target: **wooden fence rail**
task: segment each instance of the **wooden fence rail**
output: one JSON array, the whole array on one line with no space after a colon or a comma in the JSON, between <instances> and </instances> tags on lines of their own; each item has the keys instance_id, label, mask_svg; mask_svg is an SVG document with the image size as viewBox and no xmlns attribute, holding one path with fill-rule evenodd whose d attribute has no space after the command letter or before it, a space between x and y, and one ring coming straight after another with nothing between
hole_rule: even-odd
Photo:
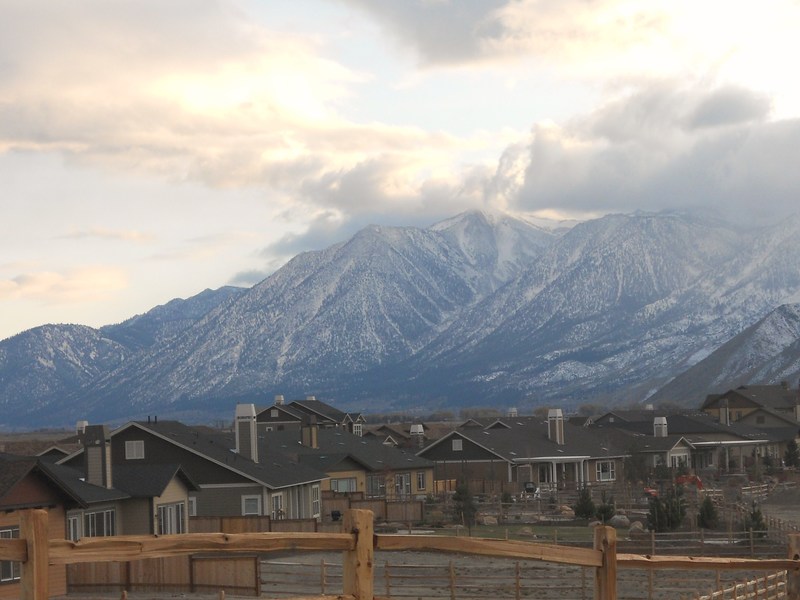
<instances>
[{"instance_id":1,"label":"wooden fence rail","mask_svg":"<svg viewBox=\"0 0 800 600\"><path fill-rule=\"evenodd\" d=\"M343 521L343 533L260 533L238 534L211 533L153 536L123 536L99 538L85 538L77 542L62 540L48 540L46 510L21 511L20 540L0 540L0 559L22 562L20 600L48 600L48 570L50 565L135 560L210 552L234 552L263 553L279 550L306 551L325 551L338 550L343 552L343 594L359 600L374 600L374 550L426 550L543 561L594 568L594 596L596 600L617 600L617 569L641 569L787 571L787 599L800 600L800 536L792 535L787 559L724 558L617 554L615 528L599 526L595 528L593 549L554 546L514 541L405 535L373 535L373 512L362 510L346 511Z\"/></svg>"}]
</instances>

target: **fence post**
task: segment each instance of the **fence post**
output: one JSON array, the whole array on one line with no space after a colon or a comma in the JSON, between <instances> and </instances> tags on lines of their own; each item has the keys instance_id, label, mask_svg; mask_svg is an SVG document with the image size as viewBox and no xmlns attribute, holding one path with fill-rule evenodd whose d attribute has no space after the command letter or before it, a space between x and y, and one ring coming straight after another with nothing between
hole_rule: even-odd
<instances>
[{"instance_id":1,"label":"fence post","mask_svg":"<svg viewBox=\"0 0 800 600\"><path fill-rule=\"evenodd\" d=\"M27 560L22 563L21 580L21 600L45 600L49 599L48 578L49 549L48 534L48 513L41 509L20 511L20 536L27 541Z\"/></svg>"},{"instance_id":2,"label":"fence post","mask_svg":"<svg viewBox=\"0 0 800 600\"><path fill-rule=\"evenodd\" d=\"M374 573L373 516L372 511L360 509L349 509L344 513L343 528L344 532L354 534L356 539L356 546L354 550L345 551L343 559L343 593L352 595L358 600L373 600Z\"/></svg>"},{"instance_id":3,"label":"fence post","mask_svg":"<svg viewBox=\"0 0 800 600\"><path fill-rule=\"evenodd\" d=\"M800 600L800 567L791 570L787 570L787 600ZM795 560L800 560L800 534L795 533L788 535L789 542L788 551L788 558Z\"/></svg>"},{"instance_id":4,"label":"fence post","mask_svg":"<svg viewBox=\"0 0 800 600\"><path fill-rule=\"evenodd\" d=\"M603 556L603 565L595 569L595 600L617 600L616 530L612 527L604 526L597 526L594 530L594 549L602 552Z\"/></svg>"}]
</instances>

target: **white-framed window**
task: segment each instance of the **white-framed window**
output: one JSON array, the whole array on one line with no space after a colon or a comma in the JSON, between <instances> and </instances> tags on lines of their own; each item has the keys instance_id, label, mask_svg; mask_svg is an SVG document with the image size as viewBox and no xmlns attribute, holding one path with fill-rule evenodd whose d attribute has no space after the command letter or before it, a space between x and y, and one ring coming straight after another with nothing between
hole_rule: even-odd
<instances>
[{"instance_id":1,"label":"white-framed window","mask_svg":"<svg viewBox=\"0 0 800 600\"><path fill-rule=\"evenodd\" d=\"M452 439L452 451L462 451L463 449L463 440L459 438L454 438L456 439Z\"/></svg>"},{"instance_id":2,"label":"white-framed window","mask_svg":"<svg viewBox=\"0 0 800 600\"><path fill-rule=\"evenodd\" d=\"M178 534L186 533L185 506L182 501L177 503L159 505L157 509L157 521L158 519L157 532L159 535Z\"/></svg>"},{"instance_id":3,"label":"white-framed window","mask_svg":"<svg viewBox=\"0 0 800 600\"><path fill-rule=\"evenodd\" d=\"M411 494L411 480L410 473L399 473L395 475L395 491L397 497L405 497Z\"/></svg>"},{"instance_id":4,"label":"white-framed window","mask_svg":"<svg viewBox=\"0 0 800 600\"><path fill-rule=\"evenodd\" d=\"M356 478L347 478L331 479L330 484L332 491L337 492L353 492L357 491Z\"/></svg>"},{"instance_id":5,"label":"white-framed window","mask_svg":"<svg viewBox=\"0 0 800 600\"><path fill-rule=\"evenodd\" d=\"M72 515L67 518L67 539L71 541L78 541L82 537L81 524L82 520L80 515Z\"/></svg>"},{"instance_id":6,"label":"white-framed window","mask_svg":"<svg viewBox=\"0 0 800 600\"><path fill-rule=\"evenodd\" d=\"M191 517L197 516L197 499L194 495L187 498L188 502L188 515Z\"/></svg>"},{"instance_id":7,"label":"white-framed window","mask_svg":"<svg viewBox=\"0 0 800 600\"><path fill-rule=\"evenodd\" d=\"M0 561L0 582L10 582L20 580L21 574L21 563L12 561ZM19 527L11 527L0 529L0 539L14 539L19 538Z\"/></svg>"},{"instance_id":8,"label":"white-framed window","mask_svg":"<svg viewBox=\"0 0 800 600\"><path fill-rule=\"evenodd\" d=\"M86 537L99 537L114 536L116 528L115 508L91 512L84 513L83 534Z\"/></svg>"},{"instance_id":9,"label":"white-framed window","mask_svg":"<svg viewBox=\"0 0 800 600\"><path fill-rule=\"evenodd\" d=\"M615 473L615 461L598 461L596 464L596 481L615 481L616 478Z\"/></svg>"},{"instance_id":10,"label":"white-framed window","mask_svg":"<svg viewBox=\"0 0 800 600\"><path fill-rule=\"evenodd\" d=\"M679 454L677 455L671 455L670 458L672 468L678 468L684 466L688 464L688 456L683 454Z\"/></svg>"},{"instance_id":11,"label":"white-framed window","mask_svg":"<svg viewBox=\"0 0 800 600\"><path fill-rule=\"evenodd\" d=\"M311 502L312 516L316 518L320 516L321 512L320 495L320 485L312 485L311 490Z\"/></svg>"},{"instance_id":12,"label":"white-framed window","mask_svg":"<svg viewBox=\"0 0 800 600\"><path fill-rule=\"evenodd\" d=\"M242 516L253 515L262 515L261 495L244 495L241 497L242 511Z\"/></svg>"},{"instance_id":13,"label":"white-framed window","mask_svg":"<svg viewBox=\"0 0 800 600\"><path fill-rule=\"evenodd\" d=\"M273 494L271 497L271 503L272 507L271 514L271 518L275 520L281 519L285 518L285 514L283 508L283 494Z\"/></svg>"},{"instance_id":14,"label":"white-framed window","mask_svg":"<svg viewBox=\"0 0 800 600\"><path fill-rule=\"evenodd\" d=\"M126 460L140 459L144 459L144 440L130 440L125 442L125 456Z\"/></svg>"},{"instance_id":15,"label":"white-framed window","mask_svg":"<svg viewBox=\"0 0 800 600\"><path fill-rule=\"evenodd\" d=\"M417 491L421 491L425 490L427 486L426 477L426 471L419 471L416 473Z\"/></svg>"},{"instance_id":16,"label":"white-framed window","mask_svg":"<svg viewBox=\"0 0 800 600\"><path fill-rule=\"evenodd\" d=\"M354 423L353 426L353 434L359 437L363 436L363 425L360 423Z\"/></svg>"}]
</instances>

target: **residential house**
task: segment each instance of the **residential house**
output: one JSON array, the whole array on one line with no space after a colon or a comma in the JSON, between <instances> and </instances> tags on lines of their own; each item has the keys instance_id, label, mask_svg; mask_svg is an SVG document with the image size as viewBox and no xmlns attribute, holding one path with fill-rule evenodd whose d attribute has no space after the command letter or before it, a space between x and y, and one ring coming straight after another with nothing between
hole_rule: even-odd
<instances>
[{"instance_id":1,"label":"residential house","mask_svg":"<svg viewBox=\"0 0 800 600\"><path fill-rule=\"evenodd\" d=\"M768 409L792 419L796 422L800 422L800 388L792 389L786 381L778 385L744 385L721 394L708 395L701 408L721 423L729 424L740 420L751 413L762 408Z\"/></svg>"},{"instance_id":2,"label":"residential house","mask_svg":"<svg viewBox=\"0 0 800 600\"><path fill-rule=\"evenodd\" d=\"M666 465L672 467L685 466L708 475L743 472L755 456L777 457L781 453L783 429L771 431L750 426L745 423L723 424L704 412L690 410L667 412L652 410L615 410L597 418L591 428L614 430L628 437L628 441L618 440L633 453L642 453L651 457L648 466Z\"/></svg>"},{"instance_id":3,"label":"residential house","mask_svg":"<svg viewBox=\"0 0 800 600\"><path fill-rule=\"evenodd\" d=\"M470 426L453 431L421 450L418 455L433 461L437 491L453 490L456 482L468 482L475 493L519 492L530 486L541 489L576 489L584 485L611 483L622 477L624 455L601 432L572 425L565 420L561 409L551 409L546 420L535 417L517 417L496 419L482 428Z\"/></svg>"},{"instance_id":4,"label":"residential house","mask_svg":"<svg viewBox=\"0 0 800 600\"><path fill-rule=\"evenodd\" d=\"M361 413L344 412L336 408L318 400L313 396L309 396L304 400L296 400L286 404L282 395L276 395L274 404L270 407L257 410L257 422L259 432L278 431L289 429L297 430L304 424L313 420L322 429L333 428L344 429L357 436L361 436L366 420Z\"/></svg>"},{"instance_id":5,"label":"residential house","mask_svg":"<svg viewBox=\"0 0 800 600\"><path fill-rule=\"evenodd\" d=\"M311 518L321 516L320 486L325 474L291 460L282 454L262 455L258 453L255 415L254 410L247 419L237 420L236 433L211 433L205 429L190 427L176 421L164 421L130 422L109 434L110 461L115 470L136 468L135 472L140 476L148 472L155 473L169 465L180 465L181 469L193 483L194 489L188 490L187 515L208 516L267 515L275 518ZM72 456L67 462L79 459Z\"/></svg>"},{"instance_id":6,"label":"residential house","mask_svg":"<svg viewBox=\"0 0 800 600\"><path fill-rule=\"evenodd\" d=\"M273 431L259 438L261 451L270 454L278 452L297 457L299 463L324 472L330 478L323 482L322 490L341 493L360 493L367 498L384 498L390 500L422 499L433 490L433 463L415 455L413 449L407 450L384 444L378 439L368 436L361 437L341 429L322 429L312 423L297 431Z\"/></svg>"}]
</instances>

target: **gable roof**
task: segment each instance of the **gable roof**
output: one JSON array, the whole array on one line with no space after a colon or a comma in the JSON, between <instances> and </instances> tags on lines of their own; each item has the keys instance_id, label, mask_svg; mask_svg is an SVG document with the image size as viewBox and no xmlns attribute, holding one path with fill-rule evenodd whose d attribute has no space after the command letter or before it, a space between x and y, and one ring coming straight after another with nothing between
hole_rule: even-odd
<instances>
[{"instance_id":1,"label":"gable roof","mask_svg":"<svg viewBox=\"0 0 800 600\"><path fill-rule=\"evenodd\" d=\"M717 405L727 397L738 396L749 401L754 405L777 409L783 409L792 408L797 404L800 397L800 391L781 385L744 385L737 388L718 395L709 395L703 405L703 408Z\"/></svg>"},{"instance_id":2,"label":"gable roof","mask_svg":"<svg viewBox=\"0 0 800 600\"><path fill-rule=\"evenodd\" d=\"M112 437L117 433L130 427L136 427L149 432L187 451L198 455L271 489L276 489L317 482L328 477L325 474L291 460L285 454L275 453L267 459L257 463L235 452L235 438L233 433L223 432L212 434L200 431L176 421L160 421L156 423L132 422L113 432Z\"/></svg>"},{"instance_id":3,"label":"gable roof","mask_svg":"<svg viewBox=\"0 0 800 600\"><path fill-rule=\"evenodd\" d=\"M33 457L23 457L4 454L0 454L0 499L28 475L34 473L39 473L69 500L84 508L94 503L107 502L128 498L128 494L116 489L109 489L84 482L82 472L72 468L55 464Z\"/></svg>"},{"instance_id":4,"label":"gable roof","mask_svg":"<svg viewBox=\"0 0 800 600\"><path fill-rule=\"evenodd\" d=\"M171 481L175 478L181 479L190 491L196 491L200 489L179 464L154 464L146 465L142 464L130 465L114 465L113 474L113 486L136 498L146 498L162 496Z\"/></svg>"},{"instance_id":5,"label":"gable roof","mask_svg":"<svg viewBox=\"0 0 800 600\"><path fill-rule=\"evenodd\" d=\"M294 407L306 414L312 414L340 424L345 423L348 414L321 401L314 399L308 399L304 400L297 400L290 402L289 406Z\"/></svg>"},{"instance_id":6,"label":"gable roof","mask_svg":"<svg viewBox=\"0 0 800 600\"><path fill-rule=\"evenodd\" d=\"M537 417L504 419L503 423L508 427L488 428L477 431L470 429L454 431L424 448L417 454L424 455L429 450L455 436L459 436L466 439L487 451L509 462L529 462L533 460L555 460L585 458L603 458L611 456L623 456L624 452L614 444L613 440L600 431L596 431L564 422L565 444L560 445L548 438L548 424Z\"/></svg>"},{"instance_id":7,"label":"gable roof","mask_svg":"<svg viewBox=\"0 0 800 600\"><path fill-rule=\"evenodd\" d=\"M346 431L329 429L318 429L318 449L302 446L297 432L292 431L270 432L258 440L267 455L276 452L284 452L297 455L301 463L311 465L326 472L346 459L351 459L364 467L368 471L378 472L387 470L400 470L433 467L432 463L410 451L384 444L378 439L371 437L359 437Z\"/></svg>"}]
</instances>

